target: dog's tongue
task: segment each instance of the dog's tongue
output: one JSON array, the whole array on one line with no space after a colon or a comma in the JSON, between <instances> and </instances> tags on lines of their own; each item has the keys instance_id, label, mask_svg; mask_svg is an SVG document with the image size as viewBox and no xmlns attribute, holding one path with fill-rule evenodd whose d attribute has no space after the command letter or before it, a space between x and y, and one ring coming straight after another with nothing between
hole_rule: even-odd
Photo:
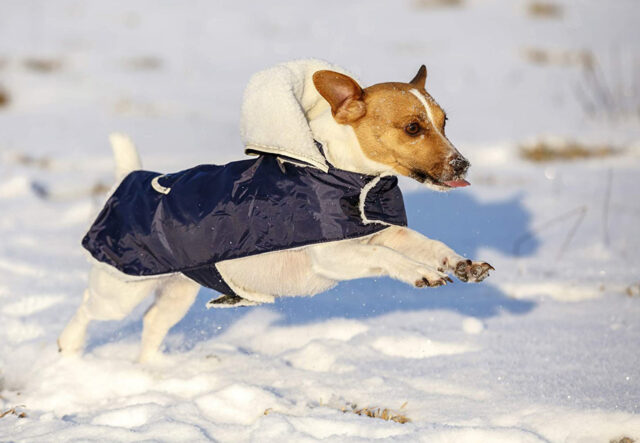
<instances>
[{"instance_id":1,"label":"dog's tongue","mask_svg":"<svg viewBox=\"0 0 640 443\"><path fill-rule=\"evenodd\" d=\"M470 184L468 181L461 179L457 180L448 181L444 182L447 186L455 188L469 186Z\"/></svg>"}]
</instances>

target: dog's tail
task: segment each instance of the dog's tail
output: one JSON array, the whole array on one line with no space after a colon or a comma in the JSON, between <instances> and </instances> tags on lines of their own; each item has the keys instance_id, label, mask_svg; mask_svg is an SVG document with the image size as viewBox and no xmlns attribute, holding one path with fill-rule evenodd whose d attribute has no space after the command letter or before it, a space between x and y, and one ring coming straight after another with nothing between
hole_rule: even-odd
<instances>
[{"instance_id":1,"label":"dog's tail","mask_svg":"<svg viewBox=\"0 0 640 443\"><path fill-rule=\"evenodd\" d=\"M142 169L142 164L136 148L131 139L126 135L119 133L112 133L109 137L115 160L115 177L118 182L122 180L126 175L132 171Z\"/></svg>"}]
</instances>

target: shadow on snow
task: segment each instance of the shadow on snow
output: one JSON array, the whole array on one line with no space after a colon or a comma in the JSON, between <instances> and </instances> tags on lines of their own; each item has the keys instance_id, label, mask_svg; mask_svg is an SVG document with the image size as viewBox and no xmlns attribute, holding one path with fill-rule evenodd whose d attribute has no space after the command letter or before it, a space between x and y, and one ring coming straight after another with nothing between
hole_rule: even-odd
<instances>
[{"instance_id":1,"label":"shadow on snow","mask_svg":"<svg viewBox=\"0 0 640 443\"><path fill-rule=\"evenodd\" d=\"M479 318L487 318L504 311L523 315L535 306L535 302L518 300L509 297L491 283L495 275L480 284L467 284L457 281L444 287L429 289L416 289L389 278L365 279L343 282L333 289L313 297L293 297L280 299L269 308L282 314L279 324L303 324L335 317L360 319L374 317L396 311L435 310L444 309ZM409 226L431 238L441 240L462 255L475 259L483 259L479 255L480 249L494 249L507 256L514 255L514 242L524 235L530 235L530 239L520 247L519 256L531 255L538 249L538 240L530 231L531 215L522 204L520 195L502 201L480 202L466 191L448 193L422 192L409 193L405 197ZM216 294L208 289L201 289L196 302L189 312L171 331L186 336L180 349L190 349L199 342L215 336L246 314L250 308L215 309L207 310L204 304ZM135 318L119 329L105 325L88 346L93 348L105 342L140 333L142 325L138 318L144 308L139 308L134 314ZM117 335L107 334L111 329Z\"/></svg>"}]
</instances>

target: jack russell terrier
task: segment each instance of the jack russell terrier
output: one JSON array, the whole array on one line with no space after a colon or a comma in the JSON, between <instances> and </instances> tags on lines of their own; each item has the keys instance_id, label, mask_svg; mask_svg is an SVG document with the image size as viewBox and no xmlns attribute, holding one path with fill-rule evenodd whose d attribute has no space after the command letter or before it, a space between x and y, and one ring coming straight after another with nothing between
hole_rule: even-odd
<instances>
[{"instance_id":1,"label":"jack russell terrier","mask_svg":"<svg viewBox=\"0 0 640 443\"><path fill-rule=\"evenodd\" d=\"M115 156L117 186L82 242L94 259L82 303L58 339L60 352L71 353L82 350L89 321L122 319L152 292L156 300L144 315L140 361L152 360L169 330L188 312L202 284L223 294L209 303L209 307L231 307L271 303L279 296L313 295L330 289L340 281L365 277L388 276L416 287L439 286L451 281L448 272L465 282L482 282L493 268L489 263L467 260L441 242L426 237L406 227L407 221L395 174L405 175L441 192L470 184L464 178L470 165L445 136L446 113L424 89L427 72L424 64L409 83L380 83L364 89L342 69L318 60L300 60L279 65L255 74L246 88L242 111L241 131L247 153L257 155L255 159L233 162L223 166L203 165L173 174L142 171L137 151L127 137L113 133L111 140Z\"/></svg>"}]
</instances>

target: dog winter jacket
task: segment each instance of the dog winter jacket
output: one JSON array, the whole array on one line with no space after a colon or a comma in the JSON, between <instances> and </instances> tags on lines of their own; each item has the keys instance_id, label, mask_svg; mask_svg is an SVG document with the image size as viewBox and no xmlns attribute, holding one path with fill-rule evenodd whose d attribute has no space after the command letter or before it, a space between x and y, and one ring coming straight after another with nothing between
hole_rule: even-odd
<instances>
[{"instance_id":1,"label":"dog winter jacket","mask_svg":"<svg viewBox=\"0 0 640 443\"><path fill-rule=\"evenodd\" d=\"M204 165L173 174L164 175L147 171L134 171L127 176L113 194L83 240L83 246L98 260L133 276L149 276L180 272L199 283L229 296L239 296L226 284L215 264L227 260L320 243L366 236L392 225L403 225L407 223L402 196L395 177L369 176L337 169L330 165L308 122L308 117L330 111L329 105L313 86L313 73L323 69L345 72L341 68L313 59L285 63L254 74L246 89L242 106L241 135L246 152L260 155L255 159L233 162L223 166Z\"/></svg>"},{"instance_id":2,"label":"dog winter jacket","mask_svg":"<svg viewBox=\"0 0 640 443\"><path fill-rule=\"evenodd\" d=\"M402 195L394 176L377 177L336 169L329 165L327 171L289 161L275 155L264 154L254 159L233 162L225 165L203 165L168 175L147 171L134 171L126 177L110 198L81 243L97 260L108 264L129 275L146 276L180 272L199 283L225 294L234 295L233 291L224 281L215 265L221 261L325 242L335 241L370 235L391 225L406 226L407 222Z\"/></svg>"}]
</instances>

